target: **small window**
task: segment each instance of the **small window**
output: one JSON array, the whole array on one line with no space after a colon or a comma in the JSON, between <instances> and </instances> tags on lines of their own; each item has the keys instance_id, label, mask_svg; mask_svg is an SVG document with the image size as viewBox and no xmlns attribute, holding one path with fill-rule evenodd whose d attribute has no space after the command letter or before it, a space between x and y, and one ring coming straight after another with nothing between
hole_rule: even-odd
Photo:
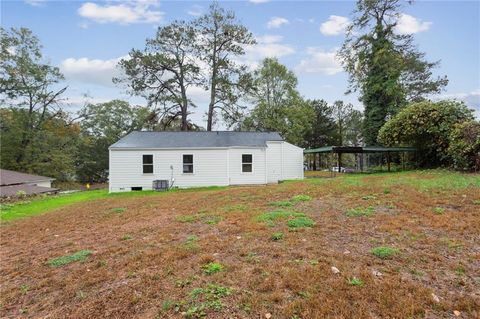
<instances>
[{"instance_id":1,"label":"small window","mask_svg":"<svg viewBox=\"0 0 480 319\"><path fill-rule=\"evenodd\" d=\"M183 155L183 173L193 173L193 155Z\"/></svg>"},{"instance_id":2,"label":"small window","mask_svg":"<svg viewBox=\"0 0 480 319\"><path fill-rule=\"evenodd\" d=\"M253 158L252 154L242 154L242 172L252 172L253 162Z\"/></svg>"},{"instance_id":3,"label":"small window","mask_svg":"<svg viewBox=\"0 0 480 319\"><path fill-rule=\"evenodd\" d=\"M141 187L131 187L131 191L142 191L143 188Z\"/></svg>"},{"instance_id":4,"label":"small window","mask_svg":"<svg viewBox=\"0 0 480 319\"><path fill-rule=\"evenodd\" d=\"M143 173L145 174L149 174L153 173L153 155L143 155Z\"/></svg>"}]
</instances>

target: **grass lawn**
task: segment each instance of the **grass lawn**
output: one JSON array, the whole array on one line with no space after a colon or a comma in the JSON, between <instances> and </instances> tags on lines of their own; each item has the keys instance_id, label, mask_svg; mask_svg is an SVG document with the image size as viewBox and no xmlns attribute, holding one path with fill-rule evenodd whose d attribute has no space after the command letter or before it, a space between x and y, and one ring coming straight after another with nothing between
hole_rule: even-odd
<instances>
[{"instance_id":1,"label":"grass lawn","mask_svg":"<svg viewBox=\"0 0 480 319\"><path fill-rule=\"evenodd\" d=\"M53 196L39 197L13 204L3 204L0 208L0 221L9 221L30 216L38 215L43 213L52 211L72 204L106 198L125 198L132 197L157 196L163 195L166 193L151 191L133 192L115 193L109 194L107 189L98 189L100 190L83 191L72 193ZM198 188L182 190L175 189L174 191L185 191L210 190L223 189L220 187L206 187L204 188Z\"/></svg>"},{"instance_id":2,"label":"grass lawn","mask_svg":"<svg viewBox=\"0 0 480 319\"><path fill-rule=\"evenodd\" d=\"M0 215L3 222L0 228L0 272L1 276L0 317L155 318L374 318L480 318L479 274L480 210L480 175L431 170L407 172L340 175L333 179L323 176L262 187L203 188L160 193L148 192L109 194L105 189L37 199L8 207Z\"/></svg>"}]
</instances>

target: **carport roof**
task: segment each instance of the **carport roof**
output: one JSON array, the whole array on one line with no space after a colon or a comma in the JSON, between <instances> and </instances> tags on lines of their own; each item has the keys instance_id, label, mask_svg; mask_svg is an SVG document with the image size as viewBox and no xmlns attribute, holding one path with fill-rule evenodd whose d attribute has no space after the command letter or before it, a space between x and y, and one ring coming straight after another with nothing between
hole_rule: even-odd
<instances>
[{"instance_id":1,"label":"carport roof","mask_svg":"<svg viewBox=\"0 0 480 319\"><path fill-rule=\"evenodd\" d=\"M207 148L240 147L265 147L267 141L283 141L282 137L276 132L249 132L227 131L194 131L196 132L188 131L163 131L159 132L145 131L134 131L121 139L109 147L112 149L133 148L144 149L165 149L188 148Z\"/></svg>"},{"instance_id":2,"label":"carport roof","mask_svg":"<svg viewBox=\"0 0 480 319\"><path fill-rule=\"evenodd\" d=\"M416 148L410 147L382 147L378 146L372 147L364 147L342 146L327 146L313 149L307 149L303 152L306 154L317 153L331 153L329 152L338 153L378 153L399 152L412 152L416 151Z\"/></svg>"}]
</instances>

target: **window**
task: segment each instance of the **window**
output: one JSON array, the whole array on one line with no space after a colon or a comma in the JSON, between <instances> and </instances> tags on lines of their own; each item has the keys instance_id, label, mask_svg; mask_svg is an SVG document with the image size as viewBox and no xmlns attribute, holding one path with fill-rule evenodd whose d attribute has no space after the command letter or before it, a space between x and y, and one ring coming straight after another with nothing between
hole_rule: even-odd
<instances>
[{"instance_id":1,"label":"window","mask_svg":"<svg viewBox=\"0 0 480 319\"><path fill-rule=\"evenodd\" d=\"M252 154L242 154L242 172L252 172L253 162L253 158Z\"/></svg>"},{"instance_id":2,"label":"window","mask_svg":"<svg viewBox=\"0 0 480 319\"><path fill-rule=\"evenodd\" d=\"M193 173L193 155L183 155L183 173Z\"/></svg>"},{"instance_id":3,"label":"window","mask_svg":"<svg viewBox=\"0 0 480 319\"><path fill-rule=\"evenodd\" d=\"M141 187L131 187L131 191L142 191L143 188Z\"/></svg>"},{"instance_id":4,"label":"window","mask_svg":"<svg viewBox=\"0 0 480 319\"><path fill-rule=\"evenodd\" d=\"M153 155L143 155L143 172L144 174L148 174L153 173Z\"/></svg>"}]
</instances>

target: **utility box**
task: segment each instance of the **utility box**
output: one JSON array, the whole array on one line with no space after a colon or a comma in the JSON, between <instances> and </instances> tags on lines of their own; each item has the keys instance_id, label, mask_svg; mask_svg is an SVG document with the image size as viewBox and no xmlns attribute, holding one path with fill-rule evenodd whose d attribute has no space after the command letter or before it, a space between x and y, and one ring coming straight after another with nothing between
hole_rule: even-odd
<instances>
[{"instance_id":1,"label":"utility box","mask_svg":"<svg viewBox=\"0 0 480 319\"><path fill-rule=\"evenodd\" d=\"M169 189L169 181L167 180L154 180L152 185L152 189L156 191L165 191Z\"/></svg>"}]
</instances>

